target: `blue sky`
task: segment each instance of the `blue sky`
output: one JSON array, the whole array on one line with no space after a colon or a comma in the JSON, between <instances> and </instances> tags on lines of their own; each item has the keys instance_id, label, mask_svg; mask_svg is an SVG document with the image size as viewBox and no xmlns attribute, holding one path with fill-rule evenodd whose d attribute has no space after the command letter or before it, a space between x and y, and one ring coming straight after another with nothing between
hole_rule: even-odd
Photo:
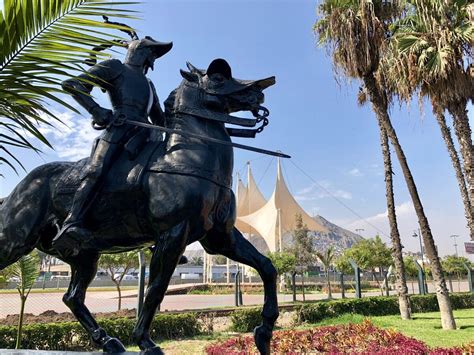
<instances>
[{"instance_id":1,"label":"blue sky","mask_svg":"<svg viewBox=\"0 0 474 355\"><path fill-rule=\"evenodd\" d=\"M155 64L155 71L150 74L162 102L180 81L179 69L189 60L197 67L205 68L213 58L223 57L232 65L234 77L245 79L255 79L275 75L277 84L266 90L266 105L270 110L270 125L254 140L237 139L236 141L269 149L278 149L293 156L293 162L319 183L315 185L289 161L283 162L285 176L290 189L309 214L319 214L347 229L363 228L362 236L372 237L377 233L371 226L354 214L352 210L389 235L384 213L386 206L382 159L377 126L370 107L358 107L356 102L357 82L340 86L335 82L330 61L325 50L317 47L312 28L317 16L317 1L221 1L159 1L155 0L139 5L143 20L129 23L139 28L139 36L149 35L159 40L174 42L173 50ZM392 111L393 122L405 151L432 227L441 254L452 254L454 249L450 235L459 234L458 244L468 240L458 188L449 158L428 105L423 117L420 113L416 102L408 109L395 107ZM48 129L46 133L55 145L55 151L47 150L39 157L30 151L19 153L29 169L48 161L77 159L88 154L90 141L97 133L89 128L89 117L72 115L61 108L55 108L75 133L62 126L59 133ZM418 250L417 241L411 237L417 222L403 178L395 158L395 189L403 243L408 250ZM265 196L270 197L275 179L276 163L272 158L239 150L235 150L235 171L244 171L245 162L251 161L255 177ZM6 196L24 175L17 176L4 170L6 177L0 181L0 196ZM106 97L95 91L98 101L104 106L108 105ZM474 120L471 108L471 125Z\"/></svg>"}]
</instances>

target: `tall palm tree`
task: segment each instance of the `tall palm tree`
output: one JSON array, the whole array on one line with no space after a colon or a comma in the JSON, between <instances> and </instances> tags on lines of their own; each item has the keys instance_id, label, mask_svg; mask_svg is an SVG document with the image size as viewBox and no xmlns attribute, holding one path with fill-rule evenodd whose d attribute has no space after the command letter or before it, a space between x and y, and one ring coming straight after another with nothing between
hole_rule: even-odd
<instances>
[{"instance_id":1,"label":"tall palm tree","mask_svg":"<svg viewBox=\"0 0 474 355\"><path fill-rule=\"evenodd\" d=\"M442 325L443 329L455 329L456 327L446 285L434 241L427 218L405 155L389 116L388 111L391 96L384 84L383 76L378 72L380 62L386 50L388 27L394 19L402 14L405 9L402 2L396 0L389 2L381 0L374 1L366 0L324 0L320 7L322 18L315 24L315 29L319 36L319 44L326 45L331 51L335 68L345 76L362 80L367 91L368 97L376 116L379 126L384 129L394 149L401 167L419 222L422 233L426 251L432 265L433 275L437 288L437 298L441 314ZM392 246L396 248L402 246L398 243ZM403 318L408 318L406 313Z\"/></svg>"},{"instance_id":2,"label":"tall palm tree","mask_svg":"<svg viewBox=\"0 0 474 355\"><path fill-rule=\"evenodd\" d=\"M329 270L332 265L334 261L335 255L333 246L329 246L324 253L318 252L316 252L316 255L325 268L326 278L328 290L328 299L332 299L332 294L330 280Z\"/></svg>"},{"instance_id":3,"label":"tall palm tree","mask_svg":"<svg viewBox=\"0 0 474 355\"><path fill-rule=\"evenodd\" d=\"M122 1L70 0L12 0L3 2L4 6L0 11L0 164L6 164L15 171L22 164L15 154L15 148L27 148L38 152L37 141L32 141L29 137L34 137L47 146L52 147L39 129L39 125L51 125L53 120L59 121L46 105L49 100L77 111L56 95L62 92L60 83L64 78L83 70L83 64L87 59L105 56L92 48L103 48L118 44L118 37L103 29L126 29L122 25L102 20L101 15L123 18L130 17L133 11L122 9L118 6L134 3Z\"/></svg>"},{"instance_id":4,"label":"tall palm tree","mask_svg":"<svg viewBox=\"0 0 474 355\"><path fill-rule=\"evenodd\" d=\"M469 20L468 0L410 0L406 15L394 24L394 33L390 48L390 54L386 56L387 62L384 66L387 78L402 100L411 101L414 94L429 98L432 104L434 114L440 127L443 139L448 149L458 182L472 239L474 238L474 154L471 137L471 131L466 108L468 100L472 100L474 91L474 79L470 74L465 62L470 53L474 39L474 23ZM455 132L459 143L464 165L464 172L448 126L445 117L446 109L453 115Z\"/></svg>"}]
</instances>

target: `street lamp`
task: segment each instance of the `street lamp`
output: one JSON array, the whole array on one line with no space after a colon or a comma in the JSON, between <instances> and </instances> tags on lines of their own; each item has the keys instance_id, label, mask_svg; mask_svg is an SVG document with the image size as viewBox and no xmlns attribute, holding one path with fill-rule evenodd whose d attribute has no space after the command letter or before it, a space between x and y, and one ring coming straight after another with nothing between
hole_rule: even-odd
<instances>
[{"instance_id":1,"label":"street lamp","mask_svg":"<svg viewBox=\"0 0 474 355\"><path fill-rule=\"evenodd\" d=\"M422 242L421 235L420 231L418 229L418 235L416 231L414 231L412 237L415 238L419 237L420 249L421 257L422 267L424 267L424 253L423 246Z\"/></svg>"},{"instance_id":2,"label":"street lamp","mask_svg":"<svg viewBox=\"0 0 474 355\"><path fill-rule=\"evenodd\" d=\"M423 284L425 289L425 293L427 293L428 289L427 287L426 280L424 273L424 253L420 230L418 228L418 235L416 231L414 231L412 237L417 238L417 237L419 238L421 257L421 266L423 270Z\"/></svg>"},{"instance_id":3,"label":"street lamp","mask_svg":"<svg viewBox=\"0 0 474 355\"><path fill-rule=\"evenodd\" d=\"M457 258L458 257L458 253L457 246L458 246L456 242L456 238L460 237L458 236L460 235L452 235L449 237L454 239L455 254Z\"/></svg>"}]
</instances>

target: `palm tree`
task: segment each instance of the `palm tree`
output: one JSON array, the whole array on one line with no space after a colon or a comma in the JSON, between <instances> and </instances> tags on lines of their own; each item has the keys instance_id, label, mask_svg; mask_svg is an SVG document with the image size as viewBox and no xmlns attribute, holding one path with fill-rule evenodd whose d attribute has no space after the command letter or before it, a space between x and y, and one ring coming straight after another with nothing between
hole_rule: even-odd
<instances>
[{"instance_id":1,"label":"palm tree","mask_svg":"<svg viewBox=\"0 0 474 355\"><path fill-rule=\"evenodd\" d=\"M379 121L380 138L384 164L384 173L386 186L387 212L389 222L392 245L391 250L395 268L395 274L399 301L400 315L403 320L407 320L411 319L411 309L406 278L405 266L403 258L401 240L397 221L393 188L393 174L390 147L387 134L383 126L381 126ZM365 104L367 97L365 88L360 88L358 101L360 105Z\"/></svg>"},{"instance_id":2,"label":"palm tree","mask_svg":"<svg viewBox=\"0 0 474 355\"><path fill-rule=\"evenodd\" d=\"M410 101L415 93L422 97L428 97L432 103L433 111L439 125L453 165L464 205L466 217L472 240L474 237L474 158L469 121L466 108L468 100L473 98L474 81L464 63L474 41L474 23L468 18L468 2L464 0L445 1L441 0L411 0L405 17L396 22L394 26L395 31L387 62L384 66L387 79L402 100ZM464 173L444 114L447 109L453 116L455 132L459 143L464 164Z\"/></svg>"},{"instance_id":3,"label":"palm tree","mask_svg":"<svg viewBox=\"0 0 474 355\"><path fill-rule=\"evenodd\" d=\"M316 252L316 255L323 265L325 269L328 291L328 299L332 299L332 294L330 280L329 273L329 269L332 265L335 257L334 248L333 246L329 246L324 253Z\"/></svg>"},{"instance_id":4,"label":"palm tree","mask_svg":"<svg viewBox=\"0 0 474 355\"><path fill-rule=\"evenodd\" d=\"M347 77L361 79L363 82L379 125L386 133L394 149L401 167L420 225L427 254L430 260L437 289L437 299L441 313L442 327L446 329L455 329L456 327L446 285L431 230L409 166L395 130L392 125L388 112L391 95L387 90L382 76L378 70L381 59L386 51L388 27L392 21L403 13L402 1L338 0L326 0L319 6L323 17L315 24L315 29L319 37L319 43L328 47L331 51L335 68ZM392 246L396 248L401 244L396 244Z\"/></svg>"},{"instance_id":5,"label":"palm tree","mask_svg":"<svg viewBox=\"0 0 474 355\"><path fill-rule=\"evenodd\" d=\"M23 322L25 306L27 299L39 273L39 265L40 261L36 252L31 253L31 254L24 256L15 263L10 266L7 270L7 274L15 278L16 280L17 287L20 297L20 308L19 321L17 331L16 349L21 348Z\"/></svg>"},{"instance_id":6,"label":"palm tree","mask_svg":"<svg viewBox=\"0 0 474 355\"><path fill-rule=\"evenodd\" d=\"M107 29L126 29L123 25L102 21L99 16L104 15L116 17L130 17L131 11L121 9L117 6L131 3L119 1L112 2L89 0L50 0L46 1L12 0L3 2L4 8L0 13L0 35L1 39L0 58L0 164L6 164L16 172L16 166L24 167L11 148L26 148L39 152L39 148L28 137L34 137L47 146L52 147L39 129L39 125L52 125L51 121L59 122L58 118L46 107L45 103L50 100L77 112L64 101L55 96L62 91L60 83L64 78L83 70L83 64L87 59L105 56L92 48L105 48L118 44L120 38L102 30Z\"/></svg>"}]
</instances>

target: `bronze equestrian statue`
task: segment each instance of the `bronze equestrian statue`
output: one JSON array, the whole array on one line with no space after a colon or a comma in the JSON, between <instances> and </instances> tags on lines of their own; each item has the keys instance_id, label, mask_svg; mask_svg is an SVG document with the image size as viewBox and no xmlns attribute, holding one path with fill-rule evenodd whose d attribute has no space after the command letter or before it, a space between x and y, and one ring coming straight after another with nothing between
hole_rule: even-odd
<instances>
[{"instance_id":1,"label":"bronze equestrian statue","mask_svg":"<svg viewBox=\"0 0 474 355\"><path fill-rule=\"evenodd\" d=\"M272 331L278 315L276 285L277 273L270 260L258 252L234 226L236 215L235 196L231 189L233 166L233 149L230 135L253 137L267 124L268 111L262 105L264 98L263 90L275 83L274 77L247 81L233 79L230 67L225 60L217 59L210 64L207 70L198 69L188 64L189 71L181 71L182 81L165 102L165 116L157 115L157 124L164 124L165 138L160 130L152 129L139 153L130 155L125 149L120 149L106 173L100 179L98 192L82 218L81 227L88 231L87 237L80 241L78 250L66 243L52 243L55 236L68 217L76 192L81 186L85 170L94 162L87 158L77 162L55 162L40 166L28 174L0 204L0 271L35 248L62 259L71 266L72 278L63 300L90 335L95 344L111 354L126 351L120 341L107 335L99 326L84 303L87 288L95 276L100 253L113 253L154 246L150 267L149 282L144 304L133 332L133 339L146 354L162 354L161 349L150 339L149 330L153 317L164 296L173 272L187 245L199 241L208 254L220 254L256 269L264 282L264 302L261 325L254 330L255 343L262 354L269 354ZM147 112L143 103L132 109L125 107L112 96L114 119L122 119L127 138L131 127L143 123ZM111 119L110 112L96 114L97 107L91 111L99 125L108 125ZM259 122L263 125L256 129L225 128L226 123L254 126ZM239 111L251 111L256 119L243 119L230 114ZM144 76L140 77L141 90L148 92ZM120 116L123 108L126 117ZM122 80L130 80L125 74Z\"/></svg>"}]
</instances>

